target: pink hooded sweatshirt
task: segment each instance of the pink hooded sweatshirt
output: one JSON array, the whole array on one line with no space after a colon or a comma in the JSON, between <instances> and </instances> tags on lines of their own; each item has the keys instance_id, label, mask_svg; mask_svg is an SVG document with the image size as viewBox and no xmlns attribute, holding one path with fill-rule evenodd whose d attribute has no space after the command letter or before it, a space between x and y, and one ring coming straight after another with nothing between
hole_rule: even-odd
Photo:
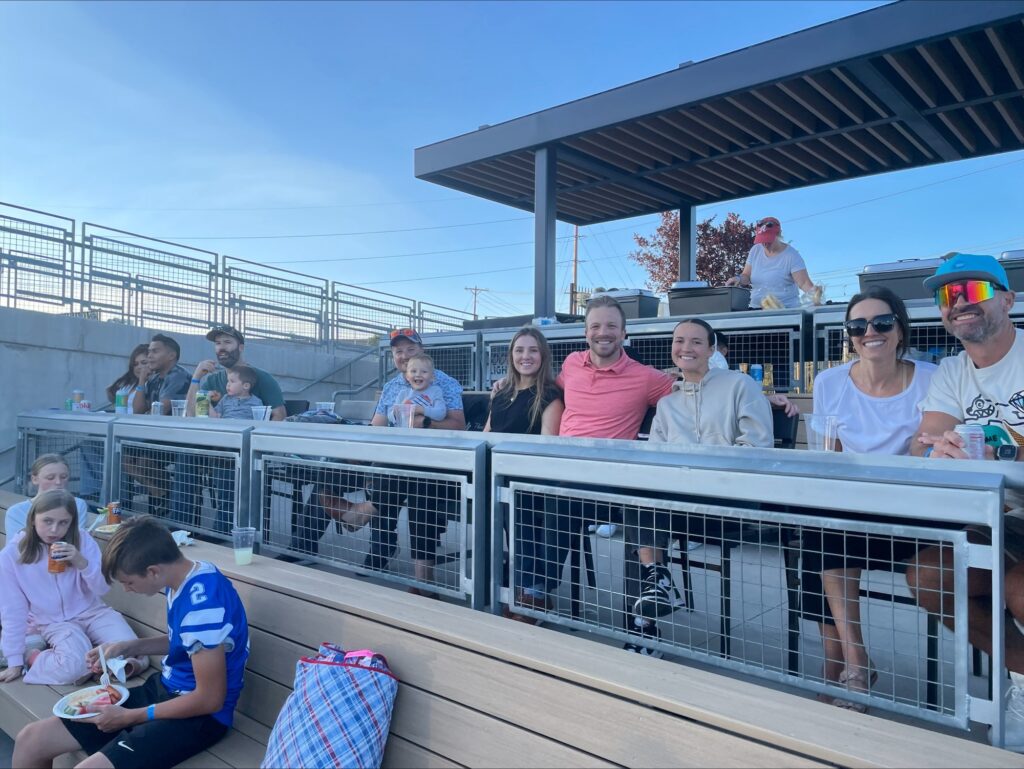
<instances>
[{"instance_id":1,"label":"pink hooded sweatshirt","mask_svg":"<svg viewBox=\"0 0 1024 769\"><path fill-rule=\"evenodd\" d=\"M79 530L80 544L79 550L88 563L85 569L79 570L70 565L60 574L49 574L48 569L48 558L43 556L33 564L20 564L18 544L25 535L22 530L0 552L0 622L2 629L0 636L0 647L10 666L23 666L25 638L29 621L39 627L72 620L87 610L104 605L100 598L110 589L101 572L101 553L96 542L89 533Z\"/></svg>"}]
</instances>

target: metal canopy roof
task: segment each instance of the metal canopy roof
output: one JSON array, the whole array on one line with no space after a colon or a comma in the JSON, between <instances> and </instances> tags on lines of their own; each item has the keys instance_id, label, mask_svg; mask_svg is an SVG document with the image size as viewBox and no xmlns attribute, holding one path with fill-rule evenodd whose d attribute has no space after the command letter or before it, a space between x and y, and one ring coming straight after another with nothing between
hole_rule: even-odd
<instances>
[{"instance_id":1,"label":"metal canopy roof","mask_svg":"<svg viewBox=\"0 0 1024 769\"><path fill-rule=\"evenodd\" d=\"M553 146L557 159L557 219L583 225L1024 148L1024 0L941 2L904 0L695 64L550 109L415 150L416 177L532 212L535 192L534 149Z\"/></svg>"}]
</instances>

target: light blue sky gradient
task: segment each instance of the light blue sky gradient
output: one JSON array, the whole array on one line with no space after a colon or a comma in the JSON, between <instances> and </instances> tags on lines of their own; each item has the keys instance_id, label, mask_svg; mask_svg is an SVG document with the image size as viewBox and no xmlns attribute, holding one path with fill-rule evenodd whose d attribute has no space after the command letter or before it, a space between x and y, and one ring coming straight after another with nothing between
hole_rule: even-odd
<instances>
[{"instance_id":1,"label":"light blue sky gradient","mask_svg":"<svg viewBox=\"0 0 1024 769\"><path fill-rule=\"evenodd\" d=\"M874 7L874 2L514 3L6 3L0 3L0 199L100 224L177 240L214 251L464 309L471 303L467 285L491 289L480 296L480 314L499 315L532 311L532 216L414 179L413 148L673 69L683 60L697 61ZM856 290L856 273L864 264L964 250L993 253L1024 246L1024 153L1014 153L699 208L698 217L736 211L747 220L773 213L833 299ZM634 232L652 232L656 216L582 229L581 286L643 287L646 275L626 258ZM334 237L247 239L256 236L407 230L434 229ZM560 224L560 259L569 259L571 226ZM559 265L559 289L566 290L568 265Z\"/></svg>"}]
</instances>

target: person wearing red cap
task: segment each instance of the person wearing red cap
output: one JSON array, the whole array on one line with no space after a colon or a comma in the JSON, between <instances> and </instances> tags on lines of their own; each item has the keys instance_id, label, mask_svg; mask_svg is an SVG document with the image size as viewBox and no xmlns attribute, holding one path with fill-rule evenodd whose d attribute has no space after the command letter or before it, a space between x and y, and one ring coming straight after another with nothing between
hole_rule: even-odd
<instances>
[{"instance_id":1,"label":"person wearing red cap","mask_svg":"<svg viewBox=\"0 0 1024 769\"><path fill-rule=\"evenodd\" d=\"M765 217L755 224L755 239L741 274L728 280L725 285L751 287L750 307L754 309L770 309L793 308L801 306L798 288L816 296L815 303L820 303L820 293L810 278L803 258L795 248L781 240L782 230L780 221L774 217ZM773 297L778 303L773 303L769 297Z\"/></svg>"}]
</instances>

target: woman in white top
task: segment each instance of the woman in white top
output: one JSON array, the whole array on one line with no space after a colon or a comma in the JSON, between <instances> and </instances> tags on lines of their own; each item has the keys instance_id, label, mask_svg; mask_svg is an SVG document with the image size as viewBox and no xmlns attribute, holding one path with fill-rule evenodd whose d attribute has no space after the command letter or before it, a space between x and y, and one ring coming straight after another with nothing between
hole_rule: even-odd
<instances>
[{"instance_id":1,"label":"woman in white top","mask_svg":"<svg viewBox=\"0 0 1024 769\"><path fill-rule=\"evenodd\" d=\"M769 295L775 298L781 307L790 308L800 307L799 288L814 295L816 304L820 302L820 292L810 279L803 259L795 248L781 240L782 231L780 221L773 217L765 217L755 225L755 240L741 274L728 280L726 286L751 286L750 308L759 309L763 307L762 303ZM769 302L765 309L778 309Z\"/></svg>"},{"instance_id":2,"label":"woman in white top","mask_svg":"<svg viewBox=\"0 0 1024 769\"><path fill-rule=\"evenodd\" d=\"M903 358L908 346L909 318L903 301L887 288L874 286L849 300L844 327L857 360L819 373L813 384L813 412L838 416L838 450L846 452L906 455L921 418L919 405L926 395L936 365ZM820 623L825 655L825 680L837 681L853 691L867 692L876 678L864 644L860 614L860 571L871 568L892 570L894 563L911 558L922 545L915 541L818 530L805 530L803 536L804 562L802 614ZM864 705L837 698L834 705L864 712ZM816 584L819 577L823 585L823 594Z\"/></svg>"}]
</instances>

